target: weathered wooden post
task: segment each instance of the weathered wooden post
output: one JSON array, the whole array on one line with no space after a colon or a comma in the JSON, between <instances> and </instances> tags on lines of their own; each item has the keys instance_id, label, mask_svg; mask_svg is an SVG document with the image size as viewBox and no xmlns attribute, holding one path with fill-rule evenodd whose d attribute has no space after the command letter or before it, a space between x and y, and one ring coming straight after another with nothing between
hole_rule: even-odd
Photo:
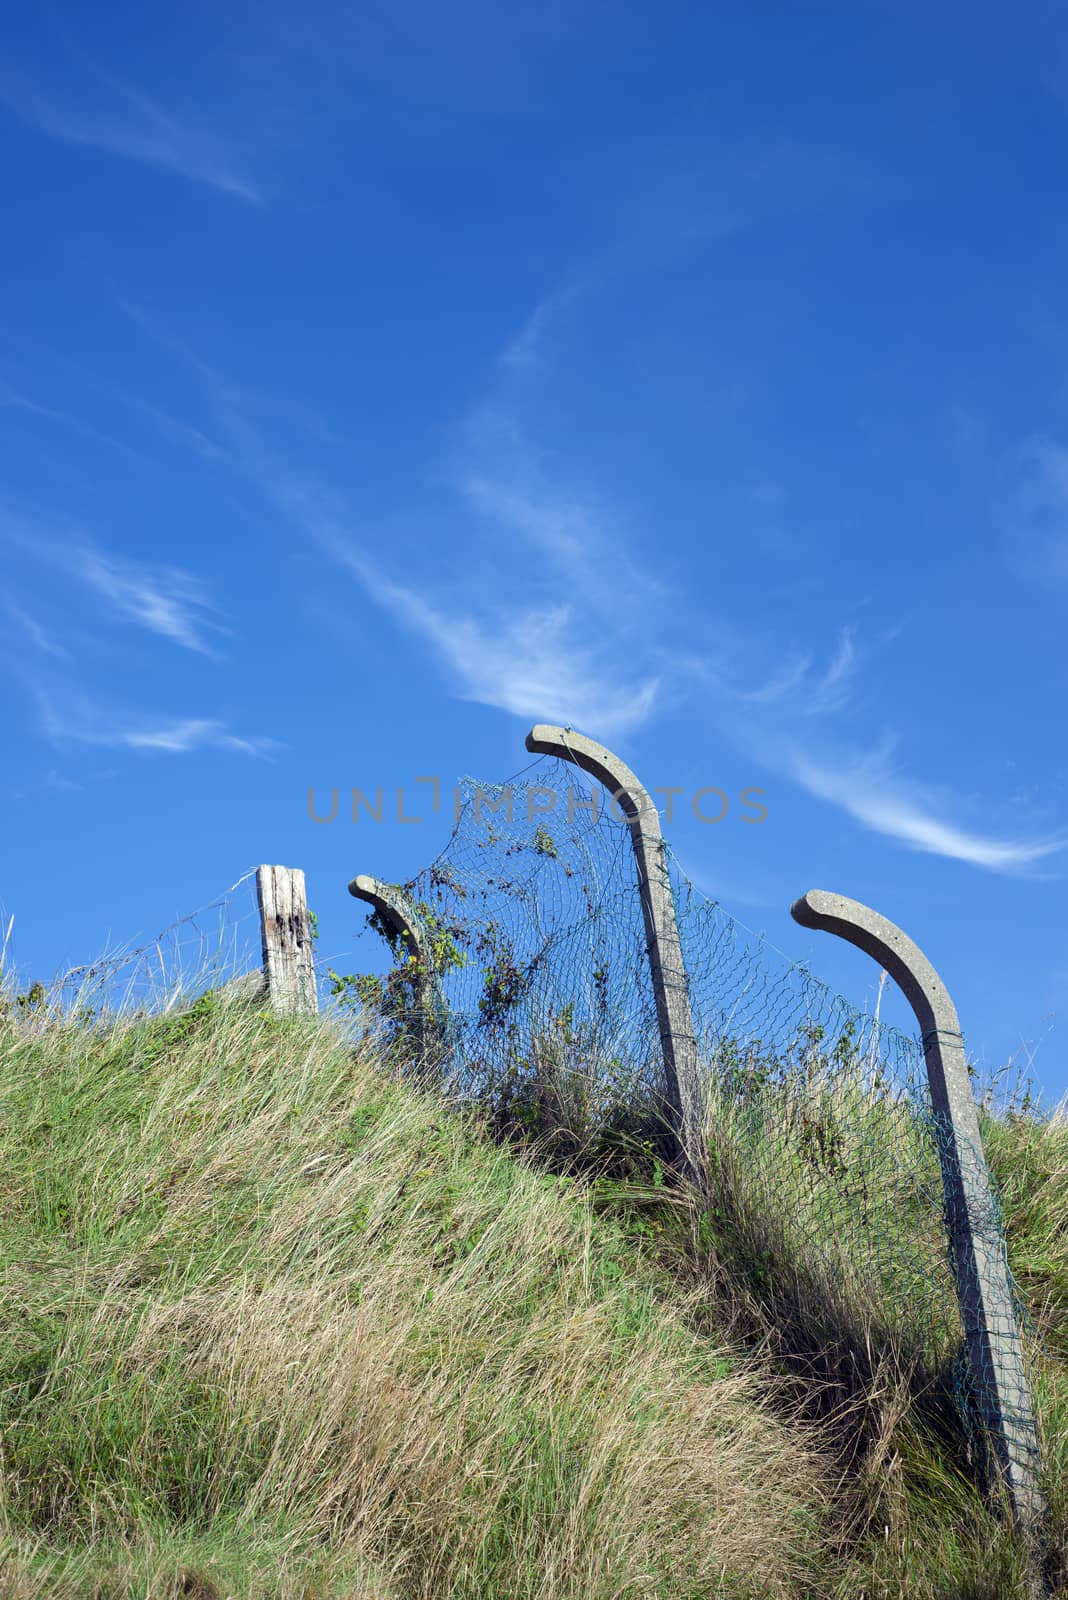
<instances>
[{"instance_id":1,"label":"weathered wooden post","mask_svg":"<svg viewBox=\"0 0 1068 1600\"><path fill-rule=\"evenodd\" d=\"M300 869L261 865L256 873L257 893L261 922L263 969L269 1001L275 1011L315 1013L318 1008L304 872Z\"/></svg>"},{"instance_id":2,"label":"weathered wooden post","mask_svg":"<svg viewBox=\"0 0 1068 1600\"><path fill-rule=\"evenodd\" d=\"M619 805L627 821L636 862L639 890L664 1064L668 1105L687 1178L703 1188L704 1163L701 1149L703 1106L691 1005L659 817L650 796L632 770L604 746L567 728L537 724L526 737L526 749L532 753L551 754L575 764L602 784Z\"/></svg>"},{"instance_id":3,"label":"weathered wooden post","mask_svg":"<svg viewBox=\"0 0 1068 1600\"><path fill-rule=\"evenodd\" d=\"M795 902L790 915L803 926L832 932L868 954L897 981L913 1009L920 1027L938 1134L947 1228L976 1404L1016 1522L1033 1537L1045 1510L1038 1482L1038 1440L1026 1378L1005 1250L1000 1231L992 1226L996 1213L957 1012L946 987L921 950L898 927L862 903L814 889Z\"/></svg>"},{"instance_id":4,"label":"weathered wooden post","mask_svg":"<svg viewBox=\"0 0 1068 1600\"><path fill-rule=\"evenodd\" d=\"M407 952L409 961L415 963L413 990L415 1013L413 1040L418 1054L423 1058L439 1039L446 1011L437 976L433 969L430 948L420 917L408 896L399 888L369 875L358 875L348 884L350 894L372 905L385 925Z\"/></svg>"}]
</instances>

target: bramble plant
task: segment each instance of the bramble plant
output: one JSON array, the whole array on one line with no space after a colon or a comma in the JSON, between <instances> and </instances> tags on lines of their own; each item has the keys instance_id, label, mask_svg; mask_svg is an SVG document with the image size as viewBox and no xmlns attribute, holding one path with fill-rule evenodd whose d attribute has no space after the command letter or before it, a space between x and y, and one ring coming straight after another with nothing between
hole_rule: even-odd
<instances>
[{"instance_id":1,"label":"bramble plant","mask_svg":"<svg viewBox=\"0 0 1068 1600\"><path fill-rule=\"evenodd\" d=\"M367 926L385 940L394 958L394 966L385 976L362 973L339 974L331 968L327 971L331 982L330 992L346 1010L354 1010L358 1007L378 1013L403 1028L407 1019L419 1010L426 979L439 977L451 970L465 965L468 958L460 943L465 931L459 923L447 921L423 899L412 902L423 930L427 949L423 959L413 949L407 932L397 929L377 908L368 914ZM391 888L407 894L413 886L393 884ZM455 887L444 870L440 881Z\"/></svg>"},{"instance_id":2,"label":"bramble plant","mask_svg":"<svg viewBox=\"0 0 1068 1600\"><path fill-rule=\"evenodd\" d=\"M558 855L557 848L551 836L543 825L539 825L533 836L533 848L539 854L555 859Z\"/></svg>"},{"instance_id":3,"label":"bramble plant","mask_svg":"<svg viewBox=\"0 0 1068 1600\"><path fill-rule=\"evenodd\" d=\"M475 942L478 953L486 962L483 979L483 992L478 1002L481 1023L487 1026L498 1026L526 992L527 974L517 963L511 946L498 921L489 921Z\"/></svg>"}]
</instances>

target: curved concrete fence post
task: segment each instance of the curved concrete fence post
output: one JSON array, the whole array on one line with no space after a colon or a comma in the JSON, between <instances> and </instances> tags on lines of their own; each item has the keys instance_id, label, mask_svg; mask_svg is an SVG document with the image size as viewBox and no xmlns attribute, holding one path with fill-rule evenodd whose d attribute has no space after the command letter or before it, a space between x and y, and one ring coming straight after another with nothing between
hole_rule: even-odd
<instances>
[{"instance_id":1,"label":"curved concrete fence post","mask_svg":"<svg viewBox=\"0 0 1068 1600\"><path fill-rule=\"evenodd\" d=\"M348 885L350 894L374 907L387 927L405 944L410 956L418 962L418 975L414 990L416 1013L414 1036L419 1055L425 1055L443 1033L446 1010L437 977L432 969L429 947L418 913L410 900L399 888L369 875L358 875Z\"/></svg>"},{"instance_id":2,"label":"curved concrete fence post","mask_svg":"<svg viewBox=\"0 0 1068 1600\"><path fill-rule=\"evenodd\" d=\"M617 801L628 822L633 847L663 1056L668 1102L686 1176L692 1182L702 1185L704 1167L700 1149L703 1108L690 996L667 867L665 846L655 805L633 771L604 746L567 728L537 724L525 738L526 749L531 753L550 754L573 763L602 784Z\"/></svg>"},{"instance_id":3,"label":"curved concrete fence post","mask_svg":"<svg viewBox=\"0 0 1068 1600\"><path fill-rule=\"evenodd\" d=\"M865 905L836 894L813 889L793 904L790 915L801 925L833 933L867 953L896 980L911 1005L920 1026L933 1108L941 1125L939 1142L946 1220L976 1403L1017 1523L1034 1531L1044 1510L1038 1482L1038 1440L1024 1369L1007 1260L1001 1236L993 1237L990 1222L996 1213L956 1008L942 980L922 952L900 928Z\"/></svg>"}]
</instances>

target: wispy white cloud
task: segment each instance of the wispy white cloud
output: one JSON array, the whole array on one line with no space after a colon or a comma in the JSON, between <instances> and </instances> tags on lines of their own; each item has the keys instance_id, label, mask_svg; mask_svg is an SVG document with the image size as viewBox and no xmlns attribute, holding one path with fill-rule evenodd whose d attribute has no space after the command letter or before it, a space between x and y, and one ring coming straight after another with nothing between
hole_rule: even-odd
<instances>
[{"instance_id":1,"label":"wispy white cloud","mask_svg":"<svg viewBox=\"0 0 1068 1600\"><path fill-rule=\"evenodd\" d=\"M472 414L452 463L453 480L467 508L495 527L541 556L541 569L567 580L567 603L502 605L489 612L466 597L437 600L406 577L403 584L371 563L355 539L345 501L326 484L295 475L252 425L233 389L215 382L212 398L245 476L358 580L366 595L438 658L458 695L523 717L558 721L610 739L635 730L669 699L688 675L710 689L722 727L740 748L873 831L902 845L995 872L1025 874L1068 847L1068 838L991 834L956 821L959 801L909 780L890 761L890 747L826 756L830 728L840 734L843 717L856 716L871 652L890 642L895 629L871 639L850 625L841 628L832 651L821 662L813 652L797 652L759 677L753 665L768 661L767 641L718 619L710 632L723 646L718 659L695 660L669 633L651 637L649 595L666 593L666 585L627 558L619 520L597 499L568 488L529 444L505 407L495 402ZM795 729L802 718L816 733L800 747ZM646 625L627 635L628 612ZM529 580L532 565L519 563Z\"/></svg>"},{"instance_id":2,"label":"wispy white cloud","mask_svg":"<svg viewBox=\"0 0 1068 1600\"><path fill-rule=\"evenodd\" d=\"M272 737L246 738L232 734L223 721L204 718L164 719L119 714L100 705L85 694L71 689L64 690L62 706L43 685L34 683L30 687L38 709L40 734L57 745L76 743L146 752L150 750L184 755L206 748L217 748L267 759L286 747Z\"/></svg>"},{"instance_id":3,"label":"wispy white cloud","mask_svg":"<svg viewBox=\"0 0 1068 1600\"><path fill-rule=\"evenodd\" d=\"M756 687L749 689L738 689L733 692L737 699L750 705L775 705L801 698L800 692L809 679L812 664L811 656L806 655L784 663L773 670L770 676ZM707 663L699 662L697 668L702 676L708 676Z\"/></svg>"},{"instance_id":4,"label":"wispy white cloud","mask_svg":"<svg viewBox=\"0 0 1068 1600\"><path fill-rule=\"evenodd\" d=\"M911 780L897 759L899 739L890 732L874 747L850 737L849 728L857 726L858 674L869 661L875 645L858 646L855 626L843 627L828 665L816 668L810 655L788 662L754 691L694 664L699 676L715 683L721 725L733 743L771 771L780 773L813 796L838 808L859 824L908 848L963 862L988 871L1022 875L1068 848L1068 833L1039 835L1024 830L1003 837L970 827L956 818L966 809L958 796ZM888 644L898 629L879 636L878 644ZM803 745L797 734L801 724L806 727Z\"/></svg>"},{"instance_id":5,"label":"wispy white cloud","mask_svg":"<svg viewBox=\"0 0 1068 1600\"><path fill-rule=\"evenodd\" d=\"M104 151L134 161L156 165L254 205L263 204L262 194L220 140L203 129L177 121L151 99L112 78L99 74L120 106L119 114L84 110L62 105L39 87L10 73L0 79L0 101L26 124L55 139Z\"/></svg>"},{"instance_id":6,"label":"wispy white cloud","mask_svg":"<svg viewBox=\"0 0 1068 1600\"><path fill-rule=\"evenodd\" d=\"M888 744L866 754L820 758L789 742L782 747L782 758L789 775L808 792L837 806L866 827L913 849L965 862L979 868L1002 873L1021 873L1039 862L1068 849L1068 836L999 838L967 829L946 818L947 801L895 773L890 764Z\"/></svg>"},{"instance_id":7,"label":"wispy white cloud","mask_svg":"<svg viewBox=\"0 0 1068 1600\"><path fill-rule=\"evenodd\" d=\"M29 526L26 520L4 515L0 520L0 534L33 559L46 561L67 577L100 595L118 616L184 648L217 659L219 654L206 639L207 632L224 633L229 631L217 618L202 581L181 568L169 566L148 566L105 552L85 539L56 537L49 531Z\"/></svg>"},{"instance_id":8,"label":"wispy white cloud","mask_svg":"<svg viewBox=\"0 0 1068 1600\"><path fill-rule=\"evenodd\" d=\"M567 579L575 604L609 613L617 630L624 625L627 613L647 609L650 598L667 592L665 583L653 573L636 571L628 554L618 511L596 496L564 482L547 466L544 453L532 444L506 409L490 404L474 410L460 430L460 444L448 467L451 481L467 510L494 531L515 536L540 559L526 569L542 590L553 576ZM253 411L272 409L231 382L142 307L123 302L123 310L200 385L229 447L218 455L328 552L353 549L351 519L344 497L317 475L295 472L285 455L272 447L253 418ZM548 614L517 607L514 616Z\"/></svg>"},{"instance_id":9,"label":"wispy white cloud","mask_svg":"<svg viewBox=\"0 0 1068 1600\"><path fill-rule=\"evenodd\" d=\"M441 662L460 696L526 717L551 718L608 734L634 729L650 717L662 686L656 673L636 671L615 646L628 608L662 589L661 582L629 583L629 561L612 532L609 515L594 499L551 485L540 458L507 417L486 411L473 418L466 432L467 453L453 463L455 483L467 508L537 552L541 568L567 577L571 603L499 605L491 612L452 603L446 611L410 583L399 584L368 562L352 532L352 518L343 497L317 477L296 473L253 423L240 393L196 356L150 324L150 328L203 383L243 475L333 559L356 576L366 595L405 629L423 640ZM590 643L589 609L612 611L615 635L599 646Z\"/></svg>"},{"instance_id":10,"label":"wispy white cloud","mask_svg":"<svg viewBox=\"0 0 1068 1600\"><path fill-rule=\"evenodd\" d=\"M469 470L462 476L462 490L469 504L482 515L520 534L552 556L568 572L587 577L594 553L592 548L595 532L589 510L579 500L562 497L549 498L523 489L518 484L490 476L478 470Z\"/></svg>"},{"instance_id":11,"label":"wispy white cloud","mask_svg":"<svg viewBox=\"0 0 1068 1600\"><path fill-rule=\"evenodd\" d=\"M98 387L110 390L122 403L146 417L160 435L171 443L189 448L202 459L214 465L225 465L228 461L228 452L200 428L174 416L169 412L149 401L143 396L117 386L100 383Z\"/></svg>"},{"instance_id":12,"label":"wispy white cloud","mask_svg":"<svg viewBox=\"0 0 1068 1600\"><path fill-rule=\"evenodd\" d=\"M773 667L769 675L752 688L746 687L735 662L733 675L727 675L703 661L693 663L692 668L700 677L712 682L727 704L746 707L768 708L769 712L784 711L791 717L826 717L845 708L853 695L862 658L856 644L856 628L852 624L840 628L834 654L824 668L815 668L812 654L797 655Z\"/></svg>"},{"instance_id":13,"label":"wispy white cloud","mask_svg":"<svg viewBox=\"0 0 1068 1600\"><path fill-rule=\"evenodd\" d=\"M849 700L858 663L854 626L841 628L835 654L825 672L817 679L809 700L809 709L822 716L841 709Z\"/></svg>"},{"instance_id":14,"label":"wispy white cloud","mask_svg":"<svg viewBox=\"0 0 1068 1600\"><path fill-rule=\"evenodd\" d=\"M207 459L247 473L249 455L263 457L264 446L256 425L262 418L283 423L291 439L296 430L323 444L348 450L348 440L333 430L316 410L293 393L277 394L241 386L228 380L185 341L177 336L154 311L120 296L118 306L140 330L177 362L189 379L204 391L220 431L230 440L226 448L200 430L146 405L144 399L115 391L127 404L135 404L152 416L160 428L178 442L184 442Z\"/></svg>"},{"instance_id":15,"label":"wispy white cloud","mask_svg":"<svg viewBox=\"0 0 1068 1600\"><path fill-rule=\"evenodd\" d=\"M96 442L105 444L118 451L128 459L141 464L145 458L129 446L67 411L46 405L36 401L9 383L0 381L0 407L42 420L60 425Z\"/></svg>"},{"instance_id":16,"label":"wispy white cloud","mask_svg":"<svg viewBox=\"0 0 1068 1600\"><path fill-rule=\"evenodd\" d=\"M547 331L554 321L560 306L567 302L562 293L548 296L536 306L516 335L507 343L498 358L503 368L519 371L527 371L544 367L545 361L544 349Z\"/></svg>"},{"instance_id":17,"label":"wispy white cloud","mask_svg":"<svg viewBox=\"0 0 1068 1600\"><path fill-rule=\"evenodd\" d=\"M86 389L139 414L148 421L161 438L191 450L209 464L236 466L225 447L199 428L149 400L142 394L85 368L43 343L4 331L4 342L22 351L22 365L38 370L50 367L63 374L67 388ZM130 459L142 464L146 458L138 451L94 426L81 415L36 401L23 390L8 382L0 382L0 405L68 427L120 450ZM143 320L133 309L120 302L124 309Z\"/></svg>"},{"instance_id":18,"label":"wispy white cloud","mask_svg":"<svg viewBox=\"0 0 1068 1600\"><path fill-rule=\"evenodd\" d=\"M211 608L203 586L193 575L174 567L148 568L105 554L87 545L71 549L71 574L79 578L104 597L119 614L136 624L187 649L210 656L218 655L204 639L204 630L225 631L219 623L204 614Z\"/></svg>"},{"instance_id":19,"label":"wispy white cloud","mask_svg":"<svg viewBox=\"0 0 1068 1600\"><path fill-rule=\"evenodd\" d=\"M150 749L186 753L208 744L249 754L261 754L278 747L276 741L242 739L227 733L224 724L214 720L202 719L187 719L137 730L123 730L118 735L118 741L132 749Z\"/></svg>"},{"instance_id":20,"label":"wispy white cloud","mask_svg":"<svg viewBox=\"0 0 1068 1600\"><path fill-rule=\"evenodd\" d=\"M613 631L620 632L639 618L647 633L652 602L672 599L671 585L632 554L628 514L625 509L576 482L561 464L533 442L506 406L494 403L478 408L468 419L451 463L451 478L467 509L496 534L507 536L511 552L534 554L538 560L527 567L528 578L558 583L564 579L574 602L607 618Z\"/></svg>"},{"instance_id":21,"label":"wispy white cloud","mask_svg":"<svg viewBox=\"0 0 1068 1600\"><path fill-rule=\"evenodd\" d=\"M2 600L3 607L11 618L16 621L36 649L43 654L59 658L66 657L68 653L52 636L37 619L27 612L11 598L5 596Z\"/></svg>"},{"instance_id":22,"label":"wispy white cloud","mask_svg":"<svg viewBox=\"0 0 1068 1600\"><path fill-rule=\"evenodd\" d=\"M684 115L670 136L668 149L657 141L638 161L631 146L601 173L593 202L602 242L598 249L543 294L497 358L502 375L524 381L545 374L581 315L596 312L607 291L625 288L667 266L746 231L807 214L850 210L878 193L878 180L852 158L789 141L725 147L719 138L710 140Z\"/></svg>"},{"instance_id":23,"label":"wispy white cloud","mask_svg":"<svg viewBox=\"0 0 1068 1600\"><path fill-rule=\"evenodd\" d=\"M561 340L564 326L581 308L605 277L607 269L607 263L591 263L586 269L573 275L557 288L549 292L537 303L516 334L506 342L497 359L502 370L521 377L545 370L554 347Z\"/></svg>"},{"instance_id":24,"label":"wispy white cloud","mask_svg":"<svg viewBox=\"0 0 1068 1600\"><path fill-rule=\"evenodd\" d=\"M357 552L335 539L330 550L358 579L371 598L438 653L462 697L526 718L551 720L595 733L614 735L632 731L648 719L655 706L660 685L654 677L632 684L625 681L604 654L584 641L581 620L569 606L504 610L484 620L468 614L446 615L423 596L380 575Z\"/></svg>"}]
</instances>

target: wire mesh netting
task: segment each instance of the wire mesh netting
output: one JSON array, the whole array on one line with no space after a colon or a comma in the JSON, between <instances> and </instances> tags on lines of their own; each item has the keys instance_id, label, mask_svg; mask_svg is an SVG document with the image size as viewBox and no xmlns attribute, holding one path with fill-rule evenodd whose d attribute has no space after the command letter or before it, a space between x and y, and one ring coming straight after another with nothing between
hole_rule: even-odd
<instances>
[{"instance_id":1,"label":"wire mesh netting","mask_svg":"<svg viewBox=\"0 0 1068 1600\"><path fill-rule=\"evenodd\" d=\"M889 1362L936 1411L944 1396L978 1469L988 1476L991 1429L1028 1475L1036 1468L1016 1326L1035 1334L1016 1289L1011 1303L985 1301L975 1267L1004 1257L1004 1234L996 1192L985 1207L948 1202L942 1172L955 1132L933 1109L921 1042L851 1005L802 966L789 962L694 887L665 843L657 855L676 910L684 970L665 972L666 983L685 989L699 1066L707 1198L722 1255L737 1265L783 1338L818 1342L823 1366L854 1367L843 1383L870 1381L879 1362ZM570 1122L590 1128L620 1120L621 1107L653 1109L667 1122L669 1097L630 824L601 786L555 757L545 757L503 786L464 780L455 832L438 858L401 888L418 921L422 959L377 917L370 922L394 947L397 962L386 978L365 979L362 993L417 1050L412 1056L450 1090L540 1131ZM985 1178L984 1154L956 1138L962 1164ZM961 1302L972 1325L985 1327L985 1341L966 1337ZM974 1253L958 1248L967 1221Z\"/></svg>"}]
</instances>

